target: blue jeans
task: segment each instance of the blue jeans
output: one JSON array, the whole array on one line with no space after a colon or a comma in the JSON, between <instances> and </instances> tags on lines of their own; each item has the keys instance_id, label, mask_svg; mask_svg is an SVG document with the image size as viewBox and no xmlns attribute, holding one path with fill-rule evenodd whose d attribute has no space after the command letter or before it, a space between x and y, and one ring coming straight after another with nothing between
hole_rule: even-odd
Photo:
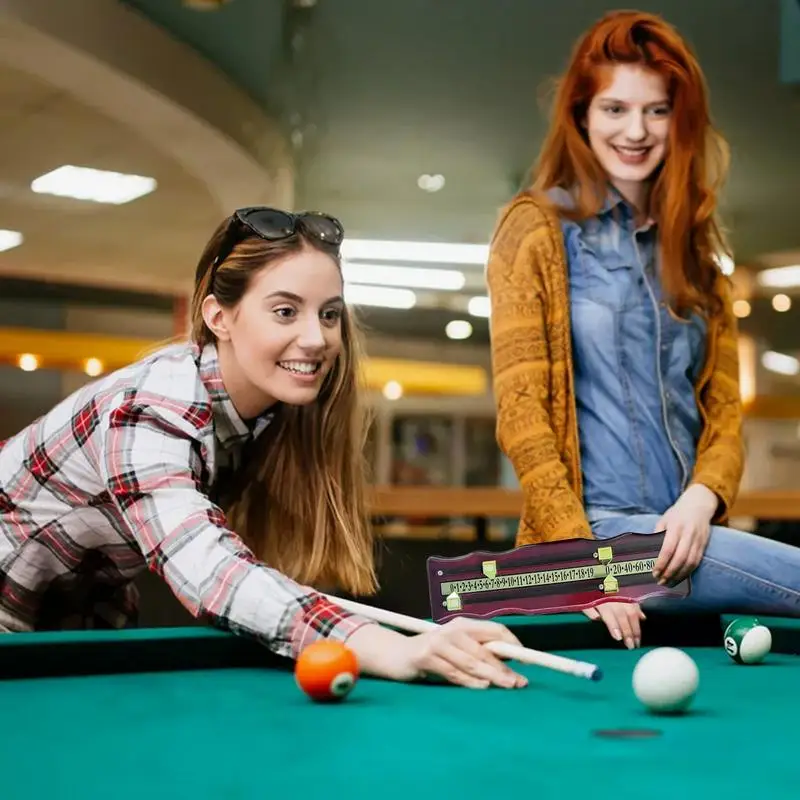
<instances>
[{"instance_id":1,"label":"blue jeans","mask_svg":"<svg viewBox=\"0 0 800 800\"><path fill-rule=\"evenodd\" d=\"M662 611L754 614L800 617L800 548L727 527L712 526L706 552L701 562L691 577L691 592L689 597L681 599L654 598L641 603L644 610ZM653 533L659 517L655 515L616 516L595 521L592 527L596 539L606 539L625 533Z\"/></svg>"}]
</instances>

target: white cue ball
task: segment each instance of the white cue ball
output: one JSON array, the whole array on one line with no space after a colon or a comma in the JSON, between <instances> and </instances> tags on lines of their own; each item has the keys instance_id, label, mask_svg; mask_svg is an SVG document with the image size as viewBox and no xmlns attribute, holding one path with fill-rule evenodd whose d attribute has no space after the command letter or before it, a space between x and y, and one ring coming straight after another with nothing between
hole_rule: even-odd
<instances>
[{"instance_id":1,"label":"white cue ball","mask_svg":"<svg viewBox=\"0 0 800 800\"><path fill-rule=\"evenodd\" d=\"M638 700L651 711L658 713L678 713L686 710L692 702L699 686L699 670L693 659L682 650L670 647L660 647L649 651L640 658L634 670L632 680L633 690Z\"/></svg>"}]
</instances>

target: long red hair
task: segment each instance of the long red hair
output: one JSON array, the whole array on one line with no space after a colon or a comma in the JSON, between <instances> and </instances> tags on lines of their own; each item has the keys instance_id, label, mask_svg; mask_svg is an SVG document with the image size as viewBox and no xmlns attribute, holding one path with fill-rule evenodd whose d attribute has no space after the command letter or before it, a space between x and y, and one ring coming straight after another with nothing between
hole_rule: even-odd
<instances>
[{"instance_id":1,"label":"long red hair","mask_svg":"<svg viewBox=\"0 0 800 800\"><path fill-rule=\"evenodd\" d=\"M664 285L674 308L680 312L693 308L714 314L720 306L712 288L719 273L718 257L729 252L716 218L717 196L728 169L728 148L724 139L711 122L705 77L690 47L673 27L656 15L634 11L616 11L604 16L583 35L573 50L568 69L557 86L550 128L535 168L533 189L543 191L556 186L576 191L574 215L585 218L598 213L605 198L609 179L588 144L583 125L591 100L607 78L609 68L619 64L639 64L660 74L665 80L673 111L667 157L654 176L649 213L658 221Z\"/></svg>"}]
</instances>

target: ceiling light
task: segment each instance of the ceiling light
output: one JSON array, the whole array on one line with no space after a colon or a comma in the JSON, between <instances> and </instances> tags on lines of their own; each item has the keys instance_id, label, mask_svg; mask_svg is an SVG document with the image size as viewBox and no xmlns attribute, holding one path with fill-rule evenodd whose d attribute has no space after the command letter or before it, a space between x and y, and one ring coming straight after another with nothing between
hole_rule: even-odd
<instances>
[{"instance_id":1,"label":"ceiling light","mask_svg":"<svg viewBox=\"0 0 800 800\"><path fill-rule=\"evenodd\" d=\"M407 289L389 288L385 287L351 284L345 286L345 299L348 304L400 309L410 309L416 304L416 296L414 292Z\"/></svg>"},{"instance_id":2,"label":"ceiling light","mask_svg":"<svg viewBox=\"0 0 800 800\"><path fill-rule=\"evenodd\" d=\"M217 10L231 0L182 0L185 6L194 10L205 11Z\"/></svg>"},{"instance_id":3,"label":"ceiling light","mask_svg":"<svg viewBox=\"0 0 800 800\"><path fill-rule=\"evenodd\" d=\"M418 187L424 191L432 193L440 191L445 185L445 179L443 175L439 174L432 175L428 174L419 175L417 182Z\"/></svg>"},{"instance_id":4,"label":"ceiling light","mask_svg":"<svg viewBox=\"0 0 800 800\"><path fill-rule=\"evenodd\" d=\"M783 312L788 311L791 307L791 300L786 294L776 294L772 300L773 309L779 312Z\"/></svg>"},{"instance_id":5,"label":"ceiling light","mask_svg":"<svg viewBox=\"0 0 800 800\"><path fill-rule=\"evenodd\" d=\"M398 381L389 381L384 386L382 392L385 398L391 401L395 401L401 398L403 394L403 387Z\"/></svg>"},{"instance_id":6,"label":"ceiling light","mask_svg":"<svg viewBox=\"0 0 800 800\"><path fill-rule=\"evenodd\" d=\"M21 370L28 372L35 371L39 365L39 360L34 354L22 354L18 360L18 365Z\"/></svg>"},{"instance_id":7,"label":"ceiling light","mask_svg":"<svg viewBox=\"0 0 800 800\"><path fill-rule=\"evenodd\" d=\"M23 242L23 236L19 231L6 230L0 229L0 252L6 251L18 246Z\"/></svg>"},{"instance_id":8,"label":"ceiling light","mask_svg":"<svg viewBox=\"0 0 800 800\"><path fill-rule=\"evenodd\" d=\"M714 257L717 262L723 275L730 276L735 271L735 262L730 256L723 254Z\"/></svg>"},{"instance_id":9,"label":"ceiling light","mask_svg":"<svg viewBox=\"0 0 800 800\"><path fill-rule=\"evenodd\" d=\"M463 287L466 280L465 275L461 272L453 270L412 267L377 265L360 263L356 264L346 263L343 267L344 281L362 284L366 283L382 286L399 286L411 288L419 288L457 291Z\"/></svg>"},{"instance_id":10,"label":"ceiling light","mask_svg":"<svg viewBox=\"0 0 800 800\"><path fill-rule=\"evenodd\" d=\"M784 354L772 351L768 351L762 354L762 365L768 370L777 373L792 376L797 375L800 370L800 362L797 358Z\"/></svg>"},{"instance_id":11,"label":"ceiling light","mask_svg":"<svg viewBox=\"0 0 800 800\"><path fill-rule=\"evenodd\" d=\"M745 318L749 316L751 312L751 304L746 300L740 299L733 302L733 309L734 315L738 318Z\"/></svg>"},{"instance_id":12,"label":"ceiling light","mask_svg":"<svg viewBox=\"0 0 800 800\"><path fill-rule=\"evenodd\" d=\"M65 165L35 179L30 186L35 193L47 194L100 203L115 204L124 204L151 192L158 186L154 178L69 165Z\"/></svg>"},{"instance_id":13,"label":"ceiling light","mask_svg":"<svg viewBox=\"0 0 800 800\"><path fill-rule=\"evenodd\" d=\"M352 259L404 262L467 264L485 265L489 255L489 245L430 242L347 239L343 242L341 250L344 257L348 260Z\"/></svg>"},{"instance_id":14,"label":"ceiling light","mask_svg":"<svg viewBox=\"0 0 800 800\"><path fill-rule=\"evenodd\" d=\"M468 312L473 316L487 318L490 316L490 304L488 296L478 296L470 299L468 303Z\"/></svg>"},{"instance_id":15,"label":"ceiling light","mask_svg":"<svg viewBox=\"0 0 800 800\"><path fill-rule=\"evenodd\" d=\"M96 358L88 358L84 365L84 372L91 377L96 377L103 373L103 362Z\"/></svg>"},{"instance_id":16,"label":"ceiling light","mask_svg":"<svg viewBox=\"0 0 800 800\"><path fill-rule=\"evenodd\" d=\"M757 282L762 286L770 288L791 288L800 286L800 265L782 267L763 270L757 274Z\"/></svg>"},{"instance_id":17,"label":"ceiling light","mask_svg":"<svg viewBox=\"0 0 800 800\"><path fill-rule=\"evenodd\" d=\"M455 340L461 340L469 338L473 331L472 325L467 320L452 320L446 325L445 332L448 338Z\"/></svg>"}]
</instances>

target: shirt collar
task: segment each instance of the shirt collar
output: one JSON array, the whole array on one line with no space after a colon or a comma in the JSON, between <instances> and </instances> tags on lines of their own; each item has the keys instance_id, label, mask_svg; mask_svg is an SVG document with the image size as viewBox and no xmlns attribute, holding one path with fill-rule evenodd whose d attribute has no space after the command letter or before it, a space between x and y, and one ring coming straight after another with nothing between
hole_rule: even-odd
<instances>
[{"instance_id":1,"label":"shirt collar","mask_svg":"<svg viewBox=\"0 0 800 800\"><path fill-rule=\"evenodd\" d=\"M198 365L199 376L211 400L216 438L225 449L240 445L249 440L258 438L274 417L274 412L269 411L250 421L244 421L237 411L223 383L220 370L218 352L214 343L203 346L202 351L198 345L193 344L195 359Z\"/></svg>"},{"instance_id":2,"label":"shirt collar","mask_svg":"<svg viewBox=\"0 0 800 800\"><path fill-rule=\"evenodd\" d=\"M613 185L609 184L606 196L600 211L600 215L607 215L612 213L618 209L627 223L632 227L635 223L636 213L630 204ZM640 231L646 231L655 226L656 224L655 220L648 216L648 218L636 228Z\"/></svg>"},{"instance_id":3,"label":"shirt collar","mask_svg":"<svg viewBox=\"0 0 800 800\"><path fill-rule=\"evenodd\" d=\"M629 204L621 194L612 184L608 182L605 196L598 214L604 216L612 213L618 209L632 219L633 211ZM566 210L574 210L577 204L577 185L571 188L555 187L547 192L549 198Z\"/></svg>"},{"instance_id":4,"label":"shirt collar","mask_svg":"<svg viewBox=\"0 0 800 800\"><path fill-rule=\"evenodd\" d=\"M609 184L607 192L600 211L601 214L605 214L615 211L619 206L624 211L628 213L632 211L628 203L614 186Z\"/></svg>"}]
</instances>

